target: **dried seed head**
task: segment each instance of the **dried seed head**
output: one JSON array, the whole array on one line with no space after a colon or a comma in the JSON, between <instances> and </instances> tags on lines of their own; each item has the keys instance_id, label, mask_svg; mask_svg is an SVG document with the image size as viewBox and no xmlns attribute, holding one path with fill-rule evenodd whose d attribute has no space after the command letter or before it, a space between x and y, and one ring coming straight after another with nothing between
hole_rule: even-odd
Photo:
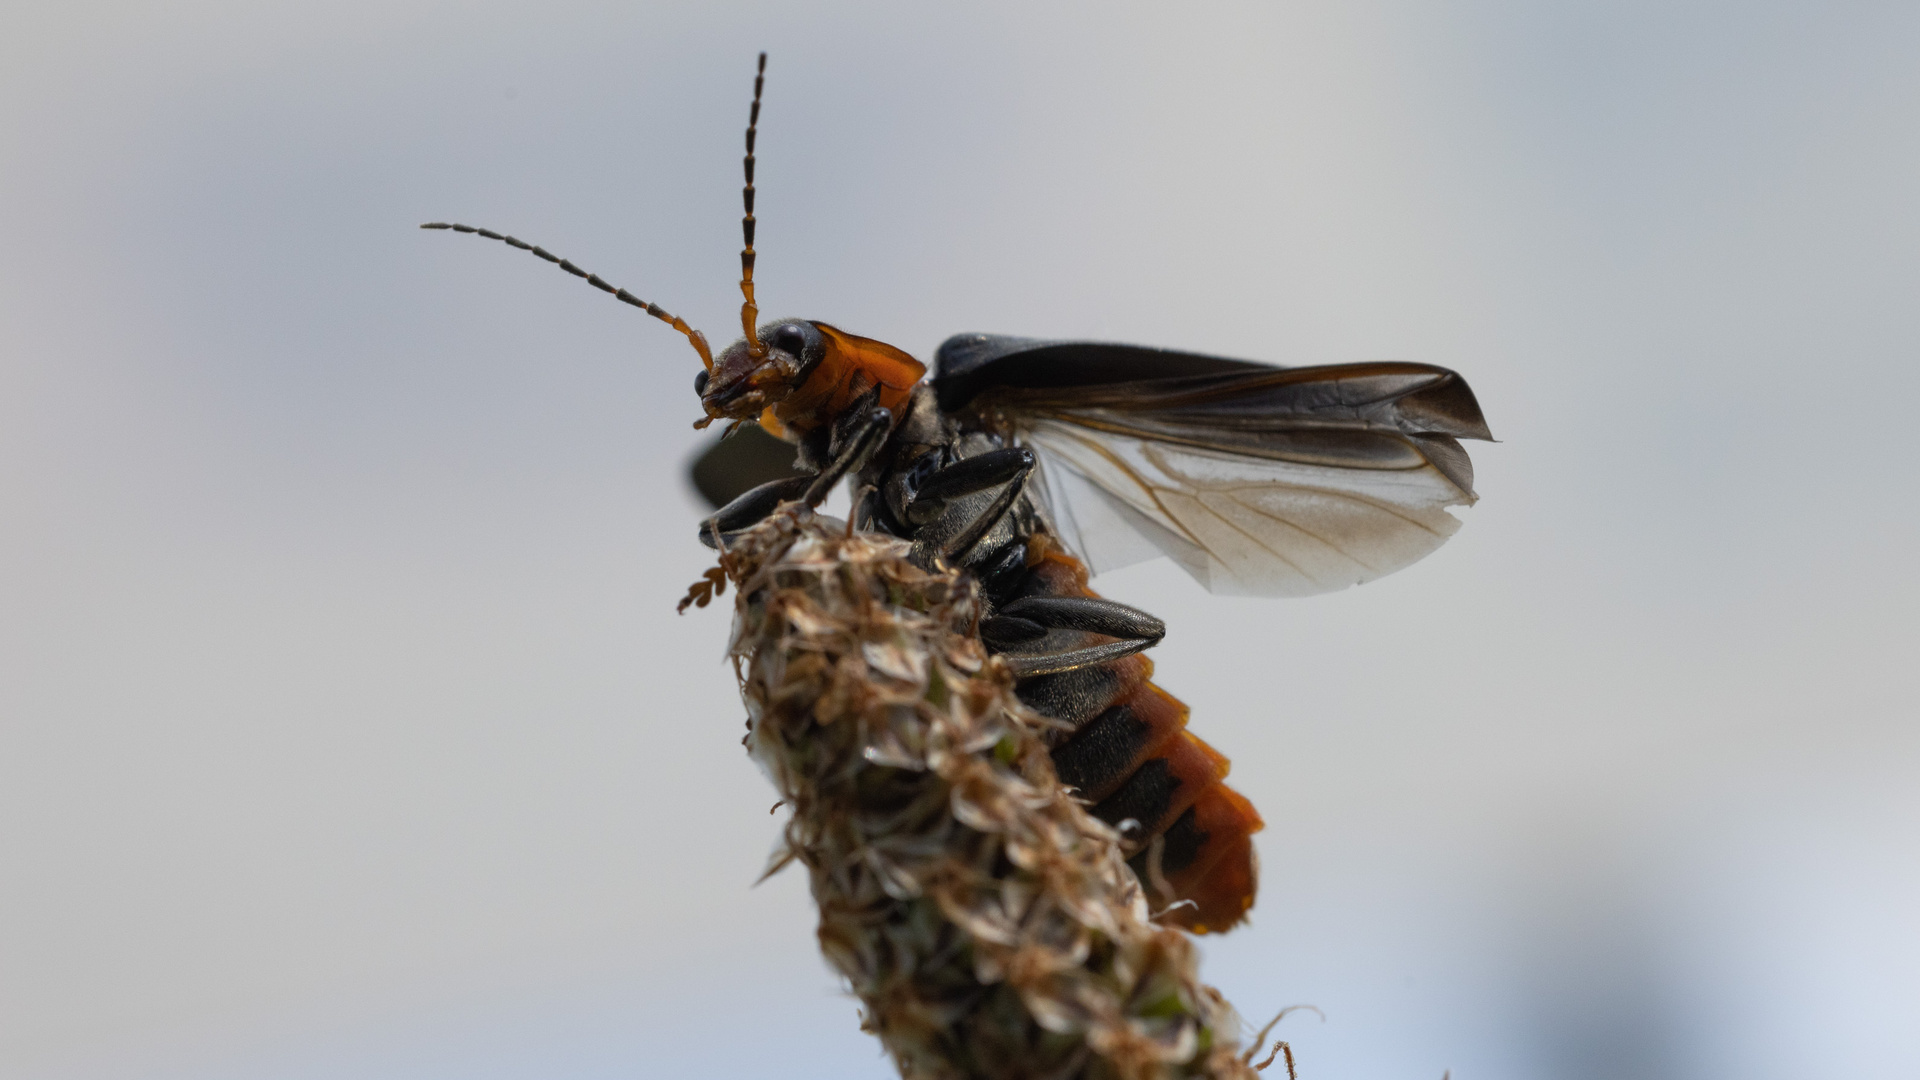
<instances>
[{"instance_id":1,"label":"dried seed head","mask_svg":"<svg viewBox=\"0 0 1920 1080\"><path fill-rule=\"evenodd\" d=\"M738 588L733 651L750 717L749 747L795 812L785 836L792 856L807 867L820 913L819 944L865 1005L863 1027L879 1036L907 1080L1013 1076L1117 1078L1254 1077L1238 1046L1239 1017L1217 992L1199 982L1195 952L1183 933L1151 923L1146 895L1125 863L1118 833L1085 812L1056 779L1042 738L1047 723L1018 702L1005 664L986 657L974 633L982 609L971 580L914 566L904 541L871 534L846 534L793 510L776 514L735 541L722 561Z\"/></svg>"}]
</instances>

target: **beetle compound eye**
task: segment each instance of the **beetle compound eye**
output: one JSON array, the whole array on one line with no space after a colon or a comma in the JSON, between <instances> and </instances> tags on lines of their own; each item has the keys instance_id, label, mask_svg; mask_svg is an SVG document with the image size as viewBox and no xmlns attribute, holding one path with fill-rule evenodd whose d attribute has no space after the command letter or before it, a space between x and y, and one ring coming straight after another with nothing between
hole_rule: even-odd
<instances>
[{"instance_id":1,"label":"beetle compound eye","mask_svg":"<svg viewBox=\"0 0 1920 1080\"><path fill-rule=\"evenodd\" d=\"M802 328L797 325L789 323L778 328L773 337L773 346L792 355L797 359L801 358L806 345L806 337Z\"/></svg>"},{"instance_id":2,"label":"beetle compound eye","mask_svg":"<svg viewBox=\"0 0 1920 1080\"><path fill-rule=\"evenodd\" d=\"M696 394L703 395L709 382L710 374L707 370L703 369L696 373L694 383Z\"/></svg>"}]
</instances>

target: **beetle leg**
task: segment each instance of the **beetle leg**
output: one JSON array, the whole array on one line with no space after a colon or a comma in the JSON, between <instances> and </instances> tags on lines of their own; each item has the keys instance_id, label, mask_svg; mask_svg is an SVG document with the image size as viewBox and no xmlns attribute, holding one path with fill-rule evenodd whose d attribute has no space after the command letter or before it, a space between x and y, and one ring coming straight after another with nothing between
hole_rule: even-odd
<instances>
[{"instance_id":1,"label":"beetle leg","mask_svg":"<svg viewBox=\"0 0 1920 1080\"><path fill-rule=\"evenodd\" d=\"M1035 459L1032 451L1025 448L1007 448L992 451L958 461L936 471L917 487L904 509L904 517L908 525L918 528L936 520L953 500L1022 478L1032 469Z\"/></svg>"},{"instance_id":2,"label":"beetle leg","mask_svg":"<svg viewBox=\"0 0 1920 1080\"><path fill-rule=\"evenodd\" d=\"M970 568L980 582L984 593L990 597L1007 595L1026 574L1026 543L1017 542L1008 544L998 555L985 555Z\"/></svg>"},{"instance_id":3,"label":"beetle leg","mask_svg":"<svg viewBox=\"0 0 1920 1080\"><path fill-rule=\"evenodd\" d=\"M1067 672L1102 664L1144 651L1156 644L1157 640L1140 639L1114 642L1051 654L1003 654L1003 658L1016 679Z\"/></svg>"},{"instance_id":4,"label":"beetle leg","mask_svg":"<svg viewBox=\"0 0 1920 1080\"><path fill-rule=\"evenodd\" d=\"M700 535L703 543L714 547L714 533L718 532L723 542L732 534L749 527L764 519L783 502L802 500L811 508L817 507L841 478L860 467L883 440L891 425L891 413L885 409L874 409L845 430L836 455L819 474L774 481L749 490L702 523Z\"/></svg>"},{"instance_id":5,"label":"beetle leg","mask_svg":"<svg viewBox=\"0 0 1920 1080\"><path fill-rule=\"evenodd\" d=\"M860 417L857 424L848 426L843 436L836 432L836 454L813 480L802 497L810 508L816 508L843 477L861 467L884 440L892 425L892 413L884 408L875 408Z\"/></svg>"},{"instance_id":6,"label":"beetle leg","mask_svg":"<svg viewBox=\"0 0 1920 1080\"><path fill-rule=\"evenodd\" d=\"M1137 608L1096 597L1034 596L1015 600L1000 607L996 615L1029 621L1048 628L1076 630L1120 638L1147 639L1156 643L1165 636L1165 625L1161 620Z\"/></svg>"},{"instance_id":7,"label":"beetle leg","mask_svg":"<svg viewBox=\"0 0 1920 1080\"><path fill-rule=\"evenodd\" d=\"M702 543L714 548L716 531L724 542L734 534L746 529L766 518L782 503L802 498L816 479L811 476L801 476L764 483L738 496L700 524L700 538Z\"/></svg>"},{"instance_id":8,"label":"beetle leg","mask_svg":"<svg viewBox=\"0 0 1920 1080\"><path fill-rule=\"evenodd\" d=\"M1115 642L1050 653L1009 654L1004 657L1016 678L1058 673L1099 664L1151 648L1165 636L1165 623L1146 612L1102 598L1043 596L1018 599L1004 606L981 624L981 635L995 644L1015 644L1041 636L1028 630L1064 629L1123 639Z\"/></svg>"},{"instance_id":9,"label":"beetle leg","mask_svg":"<svg viewBox=\"0 0 1920 1080\"><path fill-rule=\"evenodd\" d=\"M1032 452L1021 448L1011 452L1024 457L1011 456L1000 460L1009 463L1005 478L996 482L1004 484L1004 490L964 528L940 545L938 554L943 561L964 565L974 553L974 549L1009 513L1025 490L1025 483L1036 465ZM992 483L982 483L976 491L991 487Z\"/></svg>"},{"instance_id":10,"label":"beetle leg","mask_svg":"<svg viewBox=\"0 0 1920 1080\"><path fill-rule=\"evenodd\" d=\"M1048 629L1039 623L1026 619L1003 616L989 616L980 622L980 635L983 640L998 651L1010 646L1044 637Z\"/></svg>"}]
</instances>

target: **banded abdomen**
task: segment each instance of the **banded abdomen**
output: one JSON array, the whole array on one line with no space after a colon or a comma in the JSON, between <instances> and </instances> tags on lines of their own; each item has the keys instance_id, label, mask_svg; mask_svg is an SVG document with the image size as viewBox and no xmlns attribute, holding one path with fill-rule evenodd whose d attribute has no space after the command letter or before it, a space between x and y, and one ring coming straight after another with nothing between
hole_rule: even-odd
<instances>
[{"instance_id":1,"label":"banded abdomen","mask_svg":"<svg viewBox=\"0 0 1920 1080\"><path fill-rule=\"evenodd\" d=\"M1257 887L1257 861L1250 836L1264 825L1250 801L1224 784L1229 760L1187 729L1188 708L1152 682L1152 661L1137 654L1093 666L1023 679L1015 690L1028 706L1071 727L1051 750L1058 776L1091 803L1090 812L1110 824L1138 823L1125 831L1134 854L1130 862L1158 909L1185 900L1165 920L1198 933L1223 931L1238 923L1253 904ZM1026 572L1009 600L1031 597L1093 597L1086 567L1043 532L1029 542Z\"/></svg>"}]
</instances>

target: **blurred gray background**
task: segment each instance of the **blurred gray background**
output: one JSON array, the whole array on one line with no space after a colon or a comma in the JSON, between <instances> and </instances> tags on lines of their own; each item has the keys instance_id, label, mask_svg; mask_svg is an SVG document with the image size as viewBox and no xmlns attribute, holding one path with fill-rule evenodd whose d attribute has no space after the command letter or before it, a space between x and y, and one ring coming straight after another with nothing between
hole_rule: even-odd
<instances>
[{"instance_id":1,"label":"blurred gray background","mask_svg":"<svg viewBox=\"0 0 1920 1080\"><path fill-rule=\"evenodd\" d=\"M1158 670L1267 816L1264 892L1250 928L1204 942L1207 972L1255 1024L1287 1003L1321 1007L1284 1024L1308 1080L1680 1080L1920 1076L1919 523L1908 416L1920 387L1920 6L1890 2L866 4L26 3L8 5L0 77L0 1075L64 1080L892 1075L816 952L800 873L751 888L782 821L744 753L721 611L672 611L707 561L682 467L696 446L693 353L666 328L501 245L414 228L444 218L517 232L729 338L736 320L738 154L756 49L772 52L761 145L761 294L770 314L818 317L920 354L958 330L1110 338L1296 364L1410 358L1465 372L1503 443L1476 449L1483 500L1438 555L1364 589L1292 603L1210 598L1164 561L1106 576L1100 588L1168 619Z\"/></svg>"}]
</instances>

